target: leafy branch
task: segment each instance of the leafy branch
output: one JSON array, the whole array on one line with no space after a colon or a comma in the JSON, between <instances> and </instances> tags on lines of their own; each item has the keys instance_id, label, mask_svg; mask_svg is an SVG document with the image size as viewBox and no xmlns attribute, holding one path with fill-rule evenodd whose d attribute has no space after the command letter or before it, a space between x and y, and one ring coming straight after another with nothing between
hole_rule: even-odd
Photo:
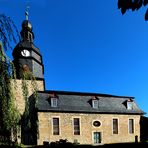
<instances>
[{"instance_id":1,"label":"leafy branch","mask_svg":"<svg viewBox=\"0 0 148 148\"><path fill-rule=\"evenodd\" d=\"M3 59L0 62L0 76L1 74L0 81L0 104L1 106L0 111L1 121L1 125L3 128L3 132L6 132L11 133L12 130L15 131L14 129L17 129L19 121L20 121L20 114L18 110L15 101L16 103L16 99L13 91L12 78L15 78L12 76L15 72L12 68L13 63L8 59L6 57L4 53L2 48L2 44L0 44L0 59ZM9 136L8 134L7 136Z\"/></svg>"},{"instance_id":2,"label":"leafy branch","mask_svg":"<svg viewBox=\"0 0 148 148\"><path fill-rule=\"evenodd\" d=\"M5 50L12 49L11 43L13 43L11 42L17 43L17 39L20 40L20 36L16 26L13 21L10 17L3 15L5 14L0 14L0 40L1 40Z\"/></svg>"},{"instance_id":3,"label":"leafy branch","mask_svg":"<svg viewBox=\"0 0 148 148\"><path fill-rule=\"evenodd\" d=\"M143 6L145 7L148 3L148 0L118 0L118 9L120 9L122 14L125 14L127 10L137 11L138 10ZM145 13L145 19L147 22L148 18L148 8Z\"/></svg>"},{"instance_id":4,"label":"leafy branch","mask_svg":"<svg viewBox=\"0 0 148 148\"><path fill-rule=\"evenodd\" d=\"M17 43L17 39L21 40L20 39L20 36L18 31L17 28L12 20L8 17L2 14L0 14L0 64L0 107L1 105L0 112L0 117L1 117L0 122L0 126L1 126L3 131L0 131L1 132L2 132L4 136L7 136L8 141L12 140L11 138L12 134L16 140L16 133L17 129L20 125L21 117L19 110L18 111L15 93L17 91L16 70L14 65L10 58L6 55L4 51L7 51L8 49L12 49L11 42ZM29 128L30 117L29 116L29 99L28 101L29 93L29 87L27 83L29 79L31 81L32 89L35 95L36 100L37 98L37 86L36 81L33 75L30 71L26 71L22 70L22 91L25 103L25 115L28 127ZM7 135L4 133L8 133Z\"/></svg>"}]
</instances>

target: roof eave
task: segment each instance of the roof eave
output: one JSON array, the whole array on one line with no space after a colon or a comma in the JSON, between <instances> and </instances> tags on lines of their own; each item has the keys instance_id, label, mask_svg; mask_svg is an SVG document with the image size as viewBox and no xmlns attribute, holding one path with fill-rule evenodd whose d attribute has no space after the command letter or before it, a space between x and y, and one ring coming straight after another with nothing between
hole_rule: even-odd
<instances>
[{"instance_id":1,"label":"roof eave","mask_svg":"<svg viewBox=\"0 0 148 148\"><path fill-rule=\"evenodd\" d=\"M38 109L37 112L53 112L68 113L81 113L96 114L124 114L128 115L126 114L131 115L131 114L134 115L143 115L146 113L144 112L117 112L109 111L111 112L107 111L102 111L98 112L94 111L95 112L85 111L80 110L82 111L76 110L78 111L74 111L70 110L72 111L66 110L55 110L47 109L49 110L45 109L46 110L42 109Z\"/></svg>"}]
</instances>

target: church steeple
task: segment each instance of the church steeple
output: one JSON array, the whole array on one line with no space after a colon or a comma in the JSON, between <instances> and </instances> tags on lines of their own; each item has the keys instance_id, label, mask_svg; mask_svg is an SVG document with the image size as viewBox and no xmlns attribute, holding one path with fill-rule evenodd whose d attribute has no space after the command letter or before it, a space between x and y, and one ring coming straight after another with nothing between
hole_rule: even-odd
<instances>
[{"instance_id":1,"label":"church steeple","mask_svg":"<svg viewBox=\"0 0 148 148\"><path fill-rule=\"evenodd\" d=\"M39 48L36 47L33 42L34 40L34 36L32 24L30 22L28 17L29 15L28 9L27 7L25 14L25 19L22 23L22 29L20 33L21 35L21 40L16 46L14 49L12 55L13 53L14 62L13 60L16 70L17 78L21 78L21 72L24 67L30 71L37 79L43 79L44 69L43 63L42 60L42 54L41 56Z\"/></svg>"},{"instance_id":2,"label":"church steeple","mask_svg":"<svg viewBox=\"0 0 148 148\"><path fill-rule=\"evenodd\" d=\"M28 13L29 7L28 5L26 8L25 14L26 18L26 20L28 20L29 12Z\"/></svg>"},{"instance_id":3,"label":"church steeple","mask_svg":"<svg viewBox=\"0 0 148 148\"><path fill-rule=\"evenodd\" d=\"M26 18L22 23L22 24L21 39L25 41L33 42L34 38L34 33L32 31L32 25L29 21L29 17L28 6L25 12L25 18Z\"/></svg>"}]
</instances>

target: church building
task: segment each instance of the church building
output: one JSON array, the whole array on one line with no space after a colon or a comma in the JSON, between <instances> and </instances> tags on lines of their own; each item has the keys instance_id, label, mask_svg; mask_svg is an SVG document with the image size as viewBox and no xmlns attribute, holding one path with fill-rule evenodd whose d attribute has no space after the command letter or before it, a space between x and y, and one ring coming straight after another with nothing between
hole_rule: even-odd
<instances>
[{"instance_id":1,"label":"church building","mask_svg":"<svg viewBox=\"0 0 148 148\"><path fill-rule=\"evenodd\" d=\"M37 90L37 101L34 93L35 93L32 87L32 82L29 77L26 81L29 88L28 94L29 114L29 120L22 120L20 123L21 124L20 133L18 133L18 142L25 144L33 144L42 145L44 141L49 142L53 142L58 141L61 139L66 139L70 142L75 143L96 145L101 144L116 143L135 142L135 140L140 141L140 120L144 113L138 106L135 101L134 97L123 96L119 96L106 94L94 93L74 92L46 90L45 87L44 72L44 68L41 51L34 44L34 35L32 25L27 17L22 23L21 37L21 41L17 44L13 51L13 62L15 66L16 70L16 75L17 79L16 82L18 86L15 92L16 101L19 112L23 116L26 109L26 104L21 91L22 79L21 71L23 70L30 71L34 76L36 80ZM29 121L30 128L26 128L26 122Z\"/></svg>"}]
</instances>

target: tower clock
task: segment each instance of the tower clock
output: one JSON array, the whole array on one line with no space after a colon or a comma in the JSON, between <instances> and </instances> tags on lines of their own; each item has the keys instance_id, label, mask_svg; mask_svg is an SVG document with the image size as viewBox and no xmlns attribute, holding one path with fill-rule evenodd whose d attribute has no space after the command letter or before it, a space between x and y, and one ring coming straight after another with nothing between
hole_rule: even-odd
<instances>
[{"instance_id":1,"label":"tower clock","mask_svg":"<svg viewBox=\"0 0 148 148\"><path fill-rule=\"evenodd\" d=\"M33 74L36 79L43 79L44 69L43 63L42 60L42 56L40 52L39 48L36 47L33 42L34 40L34 33L32 31L32 25L28 20L24 20L22 24L22 29L20 33L21 35L21 40L16 46L13 51L13 58L14 58L13 62L16 69L16 72L17 78L21 78L21 71L24 67L28 67L27 69Z\"/></svg>"}]
</instances>

